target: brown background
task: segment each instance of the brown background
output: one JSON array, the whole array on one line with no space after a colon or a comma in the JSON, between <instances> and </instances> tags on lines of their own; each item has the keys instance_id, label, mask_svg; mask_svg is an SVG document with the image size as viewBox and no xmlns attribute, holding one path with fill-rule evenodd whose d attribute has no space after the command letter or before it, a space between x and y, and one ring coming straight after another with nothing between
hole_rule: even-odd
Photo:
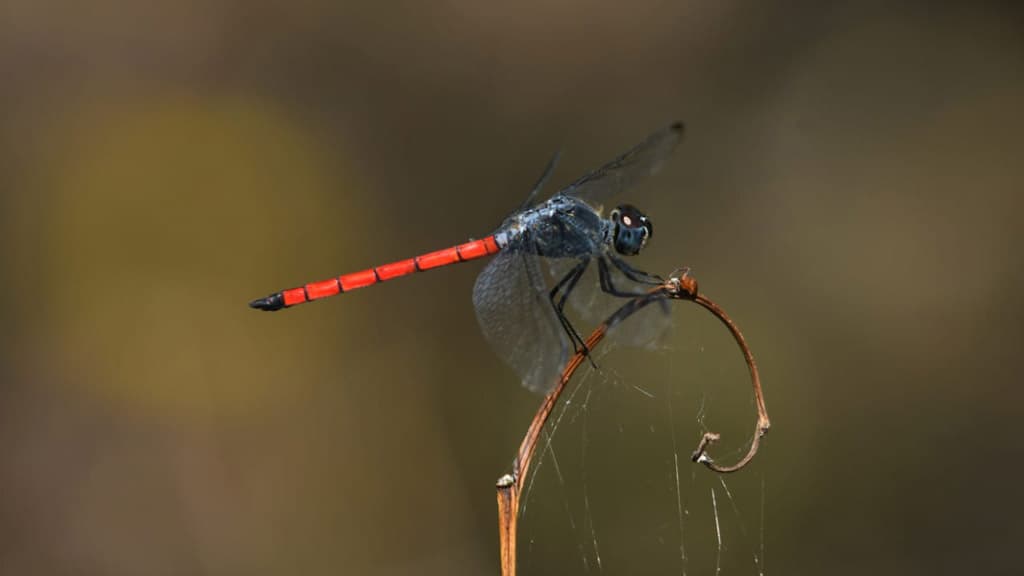
<instances>
[{"instance_id":1,"label":"brown background","mask_svg":"<svg viewBox=\"0 0 1024 576\"><path fill-rule=\"evenodd\" d=\"M754 468L728 480L740 513L723 513L723 573L754 574L753 555L773 574L1018 573L1021 541L1021 347L1024 21L1004 4L781 2L365 2L8 2L0 12L0 173L4 278L0 421L0 571L6 574L495 574L497 562L493 481L504 471L538 398L521 389L480 338L469 299L477 262L272 316L247 310L246 300L280 288L412 255L487 233L522 197L554 149L566 152L555 183L564 183L674 118L687 120L687 139L666 170L629 198L651 214L658 234L637 265L659 273L689 264L706 290L736 316L758 354L775 427ZM685 311L666 371L620 370L584 424L566 423L565 438L591 429L587 463L561 462L591 489L591 516L577 510L580 487L542 467L533 498L542 507L520 559L535 573L709 573L715 550L705 515L717 480L683 462L681 477L695 516L681 539L671 479L622 462L600 462L604 437L640 439L628 430L667 425L658 399L636 408L635 383L666 388L664 376L702 381L710 428L746 430L751 416L735 354L718 328ZM698 432L697 407L680 391L674 402L679 447L648 446L653 462L685 456ZM543 525L564 526L574 518L563 544L548 547ZM692 563L671 551L683 540Z\"/></svg>"}]
</instances>

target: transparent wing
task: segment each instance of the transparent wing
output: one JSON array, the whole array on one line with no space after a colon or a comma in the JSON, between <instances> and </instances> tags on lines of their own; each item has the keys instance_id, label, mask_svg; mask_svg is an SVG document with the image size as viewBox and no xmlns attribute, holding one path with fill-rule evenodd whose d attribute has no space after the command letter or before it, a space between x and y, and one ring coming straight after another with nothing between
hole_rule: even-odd
<instances>
[{"instance_id":1,"label":"transparent wing","mask_svg":"<svg viewBox=\"0 0 1024 576\"><path fill-rule=\"evenodd\" d=\"M526 388L536 392L545 393L551 389L570 354L571 346L551 305L538 256L516 251L502 251L489 263L477 278L473 293L473 301L481 331L499 357L517 372Z\"/></svg>"},{"instance_id":2,"label":"transparent wing","mask_svg":"<svg viewBox=\"0 0 1024 576\"><path fill-rule=\"evenodd\" d=\"M520 210L524 210L533 206L536 202L539 193L550 178L556 168L562 152L559 150L552 156L541 175L529 193L527 198L520 207Z\"/></svg>"},{"instance_id":3,"label":"transparent wing","mask_svg":"<svg viewBox=\"0 0 1024 576\"><path fill-rule=\"evenodd\" d=\"M613 312L626 303L627 298L606 293L601 287L598 265L595 258L571 292L567 300L566 311L574 322L585 339L590 329L607 319ZM671 308L667 300L649 305L632 316L626 321L610 330L606 338L610 341L625 346L640 348L657 347L671 324ZM609 264L608 268L612 283L620 291L639 294L647 291L651 286L631 280L613 265ZM548 259L552 282L557 282L579 262L575 259Z\"/></svg>"},{"instance_id":4,"label":"transparent wing","mask_svg":"<svg viewBox=\"0 0 1024 576\"><path fill-rule=\"evenodd\" d=\"M597 169L583 176L558 193L577 197L593 205L601 205L609 198L632 187L641 180L657 171L674 149L681 139L685 126L680 122L676 122L653 133L642 142L620 156Z\"/></svg>"}]
</instances>

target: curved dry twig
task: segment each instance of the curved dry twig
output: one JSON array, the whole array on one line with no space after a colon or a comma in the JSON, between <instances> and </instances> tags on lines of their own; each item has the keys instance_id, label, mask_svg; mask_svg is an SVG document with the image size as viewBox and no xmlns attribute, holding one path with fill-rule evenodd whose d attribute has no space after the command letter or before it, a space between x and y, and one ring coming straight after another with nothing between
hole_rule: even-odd
<instances>
[{"instance_id":1,"label":"curved dry twig","mask_svg":"<svg viewBox=\"0 0 1024 576\"><path fill-rule=\"evenodd\" d=\"M761 437L769 430L770 422L765 407L759 375L752 353L737 326L719 306L699 292L696 279L688 274L688 269L681 269L673 273L668 280L626 303L595 329L586 340L586 349L591 351L601 342L608 331L651 303L664 299L693 301L708 310L727 326L743 353L750 372L758 411L757 428L747 454L734 465L719 466L707 454L707 447L721 437L718 433L705 432L691 459L719 473L735 472L748 464L757 452ZM578 351L566 364L556 385L547 395L534 417L521 444L511 472L497 481L501 567L503 576L514 576L516 556L516 531L521 487L531 464L541 431L548 420L558 400L575 372L587 357L586 352Z\"/></svg>"},{"instance_id":2,"label":"curved dry twig","mask_svg":"<svg viewBox=\"0 0 1024 576\"><path fill-rule=\"evenodd\" d=\"M707 455L707 447L720 439L720 434L712 432L706 432L691 457L692 461L702 463L710 469L720 473L731 473L739 470L748 464L758 451L760 440L770 428L770 421L765 407L763 394L759 375L753 355L742 334L735 324L719 306L703 295L697 294L692 300L707 309L727 326L744 355L750 373L758 414L755 431L751 444L746 455L733 465L725 466L718 465Z\"/></svg>"}]
</instances>

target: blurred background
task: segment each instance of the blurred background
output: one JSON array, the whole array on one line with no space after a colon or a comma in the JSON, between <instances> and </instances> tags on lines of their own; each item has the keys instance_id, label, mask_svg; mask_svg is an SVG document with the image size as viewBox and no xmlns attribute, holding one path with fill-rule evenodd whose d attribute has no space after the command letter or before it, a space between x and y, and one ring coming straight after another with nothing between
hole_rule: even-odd
<instances>
[{"instance_id":1,"label":"blurred background","mask_svg":"<svg viewBox=\"0 0 1024 576\"><path fill-rule=\"evenodd\" d=\"M690 265L704 290L739 321L759 361L774 427L754 465L723 483L685 458L703 428L727 431L722 454L736 454L754 421L742 364L725 331L698 311L676 306L675 340L649 358L612 349L601 360L615 375L587 379L590 392L612 383L554 436L590 438L554 471L549 457L539 469L519 555L524 573L709 573L719 555L724 574L1020 573L1021 511L1021 344L1024 22L1012 3L755 2L365 2L99 1L86 3L7 0L0 10L0 199L5 282L0 377L0 571L5 574L494 574L498 560L494 480L505 473L540 398L520 388L479 334L469 294L482 263L465 264L271 316L246 308L251 297L484 236L520 203L554 150L565 152L553 185L563 185L676 118L687 121L687 138L665 169L626 198L650 213L658 234L635 264L654 273ZM646 455L662 474L603 457L606 441L617 439L608 455ZM680 458L683 497L699 519L685 521L668 462ZM581 513L580 490L593 490Z\"/></svg>"}]
</instances>

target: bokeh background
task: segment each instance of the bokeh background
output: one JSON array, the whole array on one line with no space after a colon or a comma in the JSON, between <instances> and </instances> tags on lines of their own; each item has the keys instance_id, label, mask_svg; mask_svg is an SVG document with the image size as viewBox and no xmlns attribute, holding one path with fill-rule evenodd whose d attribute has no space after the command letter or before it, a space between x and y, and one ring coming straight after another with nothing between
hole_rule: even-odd
<instances>
[{"instance_id":1,"label":"bokeh background","mask_svg":"<svg viewBox=\"0 0 1024 576\"><path fill-rule=\"evenodd\" d=\"M521 389L479 335L469 296L479 262L400 281L272 316L245 308L251 297L485 235L524 195L553 151L565 151L555 182L562 185L675 118L687 121L686 141L664 171L629 197L653 217L658 234L637 265L662 274L686 264L739 322L759 359L774 427L753 468L729 479L740 512L721 515L724 529L746 526L751 538L724 547L723 573L754 574L758 555L767 574L1019 573L1021 569L1021 348L1024 21L1013 3L756 2L365 2L99 1L84 3L7 0L0 9L0 178L4 279L0 417L0 571L5 574L486 574L498 571L493 481L506 470L539 398ZM563 485L543 466L531 502L551 497L551 515L530 516L535 526L571 524L563 546L522 545L530 573L704 573L707 566L646 549L677 546L674 486L639 469L569 460ZM664 429L663 400L628 393L634 383L670 391L667 381L699 373L714 420L679 395L673 400L678 451L661 443L631 448L663 460L686 454L702 427L746 430L753 418L738 358L720 328L679 311L676 344L610 379L615 387L570 434L591 429L589 459L617 429ZM718 480L684 462L682 475L695 509L707 506ZM593 489L590 515L577 511L571 468ZM709 524L691 528L690 554L709 557ZM606 561L586 561L598 535ZM668 509L668 525L639 514Z\"/></svg>"}]
</instances>

